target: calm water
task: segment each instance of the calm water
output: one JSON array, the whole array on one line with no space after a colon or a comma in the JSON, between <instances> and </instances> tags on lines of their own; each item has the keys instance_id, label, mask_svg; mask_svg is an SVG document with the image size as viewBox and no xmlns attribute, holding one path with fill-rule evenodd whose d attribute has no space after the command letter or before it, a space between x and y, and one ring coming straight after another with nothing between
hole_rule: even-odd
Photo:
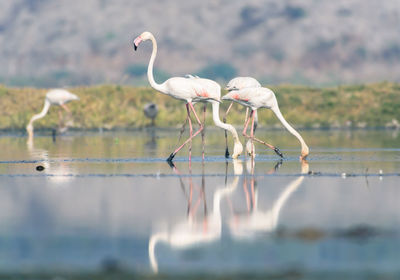
<instances>
[{"instance_id":1,"label":"calm water","mask_svg":"<svg viewBox=\"0 0 400 280\"><path fill-rule=\"evenodd\" d=\"M23 136L7 135L0 136L0 274L26 273L33 274L45 271L56 274L62 272L82 273L115 270L144 275L158 273L165 275L206 273L221 275L247 274L272 275L348 275L355 277L373 276L398 277L400 272L400 137L397 131L307 131L301 132L312 150L307 164L298 161L300 150L297 140L284 131L256 131L259 137L277 145L285 155L283 162L273 153L256 144L257 157L254 162L242 155L240 160L225 159L223 133L219 130L206 131L205 162L201 160L201 138L194 140L192 150L193 161L188 163L188 149L184 149L176 156L175 169L164 162L177 143L178 131L148 130L143 131L106 133L71 133L53 140L49 132L39 133L32 144L28 144ZM38 165L45 167L43 171L35 170Z\"/></svg>"}]
</instances>

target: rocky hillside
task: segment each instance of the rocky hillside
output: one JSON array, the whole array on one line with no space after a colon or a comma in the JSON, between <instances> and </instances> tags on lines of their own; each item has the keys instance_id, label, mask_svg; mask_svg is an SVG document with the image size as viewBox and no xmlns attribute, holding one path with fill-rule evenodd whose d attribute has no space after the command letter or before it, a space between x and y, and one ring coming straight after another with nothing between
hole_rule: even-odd
<instances>
[{"instance_id":1,"label":"rocky hillside","mask_svg":"<svg viewBox=\"0 0 400 280\"><path fill-rule=\"evenodd\" d=\"M124 0L16 0L0 2L0 83L11 85L60 86L104 83L145 84L144 74L151 50L150 42L142 44L136 53L132 51L131 40L145 30L152 31L158 40L159 52L156 61L157 76L160 81L166 76L196 73L216 79L228 79L235 75L251 75L267 83L281 83L324 84L370 82L383 80L400 81L400 4L399 0L252 0L248 1L232 0L184 1L176 0L160 1Z\"/></svg>"}]
</instances>

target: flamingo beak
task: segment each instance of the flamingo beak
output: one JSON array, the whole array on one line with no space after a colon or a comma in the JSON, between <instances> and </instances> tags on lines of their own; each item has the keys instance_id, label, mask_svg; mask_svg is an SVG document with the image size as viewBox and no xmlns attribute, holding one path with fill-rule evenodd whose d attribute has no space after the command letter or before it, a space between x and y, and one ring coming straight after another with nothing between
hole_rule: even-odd
<instances>
[{"instance_id":1,"label":"flamingo beak","mask_svg":"<svg viewBox=\"0 0 400 280\"><path fill-rule=\"evenodd\" d=\"M142 41L142 39L139 35L138 37L134 39L133 44L134 49L136 52L137 48Z\"/></svg>"}]
</instances>

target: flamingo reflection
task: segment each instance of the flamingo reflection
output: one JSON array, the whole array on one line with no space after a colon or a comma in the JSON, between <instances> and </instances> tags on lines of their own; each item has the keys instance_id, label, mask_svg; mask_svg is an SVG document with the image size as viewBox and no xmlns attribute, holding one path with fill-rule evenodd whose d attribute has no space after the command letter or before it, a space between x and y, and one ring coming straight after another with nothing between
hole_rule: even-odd
<instances>
[{"instance_id":1,"label":"flamingo reflection","mask_svg":"<svg viewBox=\"0 0 400 280\"><path fill-rule=\"evenodd\" d=\"M43 171L45 174L52 175L48 177L50 182L58 184L65 183L73 180L74 176L68 176L73 172L69 165L64 162L60 161L60 163L56 163L52 162L51 158L50 158L48 150L41 148L37 148L35 147L33 138L29 138L27 142L27 149L30 155L33 160L38 160L43 167Z\"/></svg>"},{"instance_id":2,"label":"flamingo reflection","mask_svg":"<svg viewBox=\"0 0 400 280\"><path fill-rule=\"evenodd\" d=\"M253 237L259 233L272 231L276 228L279 218L280 212L290 197L300 186L304 179L304 174L307 174L309 169L309 165L306 160L302 160L301 165L301 176L290 182L280 194L270 209L266 211L259 209L258 200L258 190L255 185L254 166L254 160L250 159L247 163L247 171L251 174L250 183L250 194L247 190L246 179L244 181L244 187L246 196L247 208L248 210L246 214L242 215L234 215L229 222L229 226L231 234L234 238L241 239L249 238Z\"/></svg>"},{"instance_id":3,"label":"flamingo reflection","mask_svg":"<svg viewBox=\"0 0 400 280\"><path fill-rule=\"evenodd\" d=\"M233 160L235 176L230 184L226 184L224 188L219 188L214 192L213 199L213 210L208 214L204 203L204 215L203 219L199 221L195 219L195 213L198 207L198 203L192 205L191 201L193 197L192 193L194 188L192 184L192 177L189 177L190 191L188 198L188 215L184 220L174 225L170 231L165 230L152 234L150 237L148 248L149 258L152 270L156 273L158 272L158 264L155 251L157 243L161 242L166 243L173 249L185 249L204 244L213 242L219 239L221 235L222 224L220 206L221 199L231 193L237 187L239 180L239 176L242 172L242 166L238 159ZM205 202L204 188L203 187L200 196ZM204 173L203 171L202 182L204 187ZM183 181L180 177L181 186L183 185Z\"/></svg>"}]
</instances>

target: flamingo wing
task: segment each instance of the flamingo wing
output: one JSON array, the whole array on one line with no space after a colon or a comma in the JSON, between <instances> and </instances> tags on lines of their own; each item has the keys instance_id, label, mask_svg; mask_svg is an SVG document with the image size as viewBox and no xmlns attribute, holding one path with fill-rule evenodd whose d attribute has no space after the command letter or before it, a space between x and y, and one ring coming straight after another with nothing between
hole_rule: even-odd
<instances>
[{"instance_id":1,"label":"flamingo wing","mask_svg":"<svg viewBox=\"0 0 400 280\"><path fill-rule=\"evenodd\" d=\"M209 86L203 81L205 79L191 79L180 77L175 77L167 80L163 85L166 89L166 94L170 95L175 98L187 101L193 101L197 102L211 99L215 99L215 93L214 95L215 90L211 91Z\"/></svg>"},{"instance_id":2,"label":"flamingo wing","mask_svg":"<svg viewBox=\"0 0 400 280\"><path fill-rule=\"evenodd\" d=\"M61 105L69 102L73 100L79 100L79 98L74 94L66 90L62 89L52 89L54 90L50 90L46 95L46 98L51 104L56 105Z\"/></svg>"},{"instance_id":3,"label":"flamingo wing","mask_svg":"<svg viewBox=\"0 0 400 280\"><path fill-rule=\"evenodd\" d=\"M268 108L272 106L275 99L275 95L271 90L267 88L258 87L254 88L244 88L240 90L236 90L232 91L225 95L222 99L225 100L230 100L251 108L255 109L263 107Z\"/></svg>"},{"instance_id":4,"label":"flamingo wing","mask_svg":"<svg viewBox=\"0 0 400 280\"><path fill-rule=\"evenodd\" d=\"M237 77L229 81L226 87L227 90L237 90L245 88L261 87L261 85L255 78L249 77Z\"/></svg>"}]
</instances>

